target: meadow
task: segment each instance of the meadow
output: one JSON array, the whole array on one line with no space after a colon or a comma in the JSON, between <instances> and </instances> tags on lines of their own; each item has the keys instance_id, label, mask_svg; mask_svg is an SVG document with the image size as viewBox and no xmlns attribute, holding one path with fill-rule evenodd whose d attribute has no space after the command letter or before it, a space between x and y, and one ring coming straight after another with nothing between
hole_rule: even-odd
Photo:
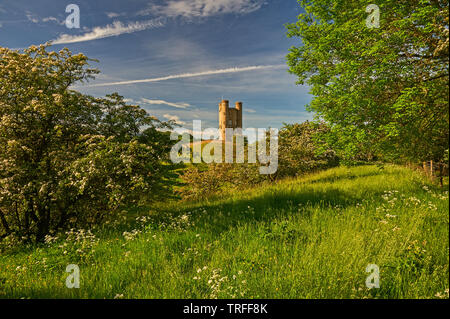
<instances>
[{"instance_id":1,"label":"meadow","mask_svg":"<svg viewBox=\"0 0 450 319\"><path fill-rule=\"evenodd\" d=\"M216 197L201 201L158 203L151 207L127 209L92 230L73 230L46 238L46 243L5 250L0 257L0 298L297 298L449 298L449 207L448 184L443 189L432 183L418 172L402 167L391 165L380 166L368 165L355 167L340 167L304 176L261 185L245 190L231 190ZM66 288L66 267L69 263L80 266L80 288ZM380 288L367 289L366 283L368 264L376 264L380 270Z\"/></svg>"}]
</instances>

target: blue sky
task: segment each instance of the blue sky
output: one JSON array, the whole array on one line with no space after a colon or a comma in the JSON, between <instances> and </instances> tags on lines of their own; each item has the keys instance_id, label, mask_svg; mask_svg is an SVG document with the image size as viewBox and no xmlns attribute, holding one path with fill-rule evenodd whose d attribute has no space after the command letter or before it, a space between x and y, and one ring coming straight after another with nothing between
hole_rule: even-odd
<instances>
[{"instance_id":1,"label":"blue sky","mask_svg":"<svg viewBox=\"0 0 450 319\"><path fill-rule=\"evenodd\" d=\"M218 127L218 104L222 98L228 99L233 106L235 101L244 102L244 127L281 127L283 122L291 123L304 121L313 117L304 107L312 98L307 87L295 85L295 76L288 74L285 59L289 46L300 44L300 39L287 39L284 24L296 21L296 16L303 10L295 0L86 0L2 0L0 4L0 46L18 49L54 40L54 50L65 46L75 53L81 52L101 62L93 64L103 72L93 82L75 89L96 96L102 96L116 91L131 101L136 102L158 118L176 120L185 127L191 128L193 120L202 120L204 127ZM68 29L65 24L66 6L72 3L80 7L80 28Z\"/></svg>"}]
</instances>

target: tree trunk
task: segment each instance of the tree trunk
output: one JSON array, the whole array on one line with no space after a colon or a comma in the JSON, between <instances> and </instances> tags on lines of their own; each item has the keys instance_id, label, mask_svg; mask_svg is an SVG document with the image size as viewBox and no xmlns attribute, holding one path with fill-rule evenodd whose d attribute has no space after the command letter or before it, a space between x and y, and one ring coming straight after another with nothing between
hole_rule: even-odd
<instances>
[{"instance_id":1,"label":"tree trunk","mask_svg":"<svg viewBox=\"0 0 450 319\"><path fill-rule=\"evenodd\" d=\"M46 234L47 236L49 232L49 221L47 209L45 209L45 207L40 206L38 209L38 217L36 237L36 241L39 242L43 242L45 238Z\"/></svg>"},{"instance_id":2,"label":"tree trunk","mask_svg":"<svg viewBox=\"0 0 450 319\"><path fill-rule=\"evenodd\" d=\"M433 160L431 160L430 163L430 177L433 178Z\"/></svg>"},{"instance_id":3,"label":"tree trunk","mask_svg":"<svg viewBox=\"0 0 450 319\"><path fill-rule=\"evenodd\" d=\"M3 227L5 231L5 234L8 235L9 235L11 231L8 223L4 214L2 210L0 208L0 220Z\"/></svg>"}]
</instances>

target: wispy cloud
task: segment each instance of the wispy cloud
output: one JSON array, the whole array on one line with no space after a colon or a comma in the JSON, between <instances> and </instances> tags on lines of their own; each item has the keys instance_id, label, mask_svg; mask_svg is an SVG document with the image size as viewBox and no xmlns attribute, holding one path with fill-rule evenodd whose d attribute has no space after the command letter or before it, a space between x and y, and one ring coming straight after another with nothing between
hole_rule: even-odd
<instances>
[{"instance_id":1,"label":"wispy cloud","mask_svg":"<svg viewBox=\"0 0 450 319\"><path fill-rule=\"evenodd\" d=\"M113 12L106 12L105 15L106 13L107 17L112 18L116 18L122 15L124 15L119 13Z\"/></svg>"},{"instance_id":2,"label":"wispy cloud","mask_svg":"<svg viewBox=\"0 0 450 319\"><path fill-rule=\"evenodd\" d=\"M127 103L133 103L137 105L143 105L141 104L150 105L166 105L174 107L180 109L185 109L192 106L191 105L191 104L183 102L169 102L164 100L156 99L150 99L142 98L138 100L130 99L131 98L127 98L123 100Z\"/></svg>"},{"instance_id":3,"label":"wispy cloud","mask_svg":"<svg viewBox=\"0 0 450 319\"><path fill-rule=\"evenodd\" d=\"M38 23L40 20L33 14L29 12L27 12L26 15L27 19L31 22L34 23Z\"/></svg>"},{"instance_id":4,"label":"wispy cloud","mask_svg":"<svg viewBox=\"0 0 450 319\"><path fill-rule=\"evenodd\" d=\"M116 82L102 83L87 85L90 87L113 86L132 84L158 82L175 79L190 78L197 77L214 75L230 73L234 73L251 71L264 70L268 69L285 67L284 63L279 65L265 65L257 66L237 67L224 69L212 70L194 73L186 73L182 74L172 75L161 77L136 80L122 81Z\"/></svg>"},{"instance_id":5,"label":"wispy cloud","mask_svg":"<svg viewBox=\"0 0 450 319\"><path fill-rule=\"evenodd\" d=\"M42 19L42 22L54 22L60 24L64 23L66 21L60 21L58 18L50 16L48 17L46 17Z\"/></svg>"},{"instance_id":6,"label":"wispy cloud","mask_svg":"<svg viewBox=\"0 0 450 319\"><path fill-rule=\"evenodd\" d=\"M167 114L164 114L163 117L169 120L175 121L178 124L183 125L187 123L185 122L180 120L179 116Z\"/></svg>"},{"instance_id":7,"label":"wispy cloud","mask_svg":"<svg viewBox=\"0 0 450 319\"><path fill-rule=\"evenodd\" d=\"M47 17L41 18L34 14L28 11L26 13L27 20L33 23L37 24L42 23L46 23L50 22L55 23L62 25L65 24L65 20L61 20L53 16L49 16Z\"/></svg>"},{"instance_id":8,"label":"wispy cloud","mask_svg":"<svg viewBox=\"0 0 450 319\"><path fill-rule=\"evenodd\" d=\"M165 105L172 106L172 107L184 109L189 107L191 106L190 104L181 102L175 103L162 100L154 100L142 98L141 101L142 102L146 104L153 105Z\"/></svg>"},{"instance_id":9,"label":"wispy cloud","mask_svg":"<svg viewBox=\"0 0 450 319\"><path fill-rule=\"evenodd\" d=\"M139 21L126 24L120 21L116 21L109 25L95 27L83 34L79 35L62 34L51 42L55 44L66 44L90 41L110 37L161 27L165 25L166 18L185 17L185 18L206 17L222 14L232 13L239 14L246 14L258 10L265 4L265 0L170 0L163 4L150 4L148 8L141 11L137 14L147 16L145 15L159 16L159 18L143 21ZM41 21L31 13L27 13L27 19L35 24ZM124 14L113 12L104 12L110 18L116 18ZM44 22L52 21L62 23L54 17L49 17L41 20Z\"/></svg>"},{"instance_id":10,"label":"wispy cloud","mask_svg":"<svg viewBox=\"0 0 450 319\"><path fill-rule=\"evenodd\" d=\"M148 8L140 12L141 15L157 15L169 17L179 17L179 16L188 18L197 17L207 17L216 15L233 13L238 14L246 14L258 10L264 5L265 1L263 0L170 0L163 4L150 4Z\"/></svg>"},{"instance_id":11,"label":"wispy cloud","mask_svg":"<svg viewBox=\"0 0 450 319\"><path fill-rule=\"evenodd\" d=\"M111 24L107 25L103 27L95 27L91 31L81 35L71 35L65 34L61 35L56 39L52 41L55 44L64 44L82 42L116 36L123 34L146 30L160 27L164 26L164 19L153 19L147 21L130 23L125 25L124 23L117 21Z\"/></svg>"}]
</instances>

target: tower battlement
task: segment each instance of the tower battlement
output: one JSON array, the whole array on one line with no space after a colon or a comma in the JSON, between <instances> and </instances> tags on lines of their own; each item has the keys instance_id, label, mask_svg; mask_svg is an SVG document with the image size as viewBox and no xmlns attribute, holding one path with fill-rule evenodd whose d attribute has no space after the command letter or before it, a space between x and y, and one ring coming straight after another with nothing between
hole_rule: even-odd
<instances>
[{"instance_id":1,"label":"tower battlement","mask_svg":"<svg viewBox=\"0 0 450 319\"><path fill-rule=\"evenodd\" d=\"M221 136L221 140L225 140L225 136L226 128L231 128L235 129L239 128L242 129L242 110L243 102L236 102L235 108L229 108L229 100L222 100L219 105L219 127Z\"/></svg>"}]
</instances>

